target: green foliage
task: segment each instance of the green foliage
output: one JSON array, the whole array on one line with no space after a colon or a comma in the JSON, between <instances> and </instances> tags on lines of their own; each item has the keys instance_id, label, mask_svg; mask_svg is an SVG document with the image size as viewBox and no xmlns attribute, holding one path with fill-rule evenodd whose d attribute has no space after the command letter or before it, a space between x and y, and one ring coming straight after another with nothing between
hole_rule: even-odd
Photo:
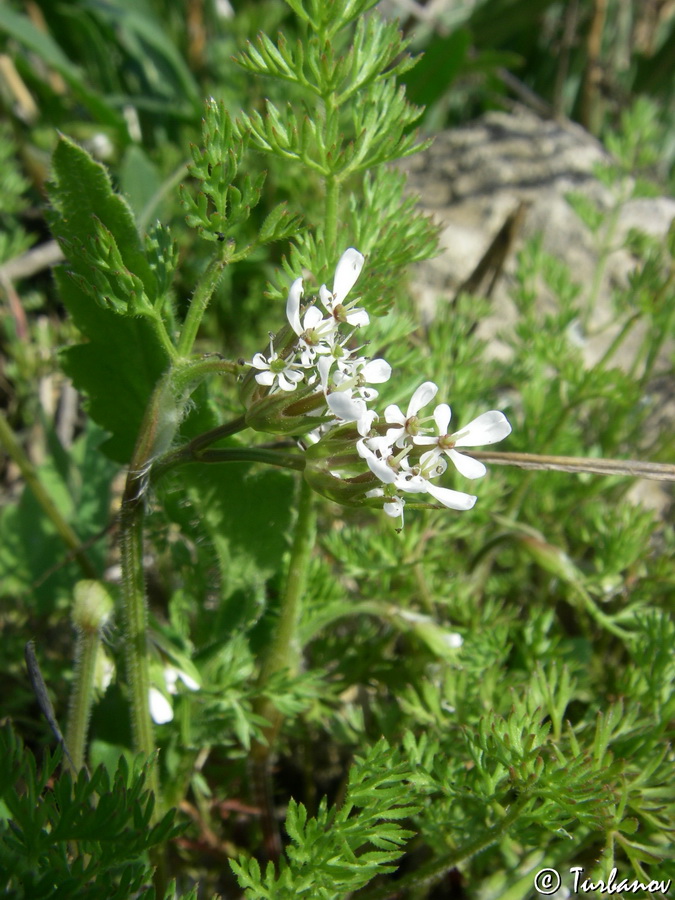
<instances>
[{"instance_id":1,"label":"green foliage","mask_svg":"<svg viewBox=\"0 0 675 900\"><path fill-rule=\"evenodd\" d=\"M9 727L5 726L0 732L0 752L2 779L0 787L3 814L0 823L0 869L3 895L12 898L101 898L106 897L124 900L133 894L150 899L156 895L150 883L151 872L146 853L175 836L181 831L173 823L173 813L167 813L157 824L151 825L155 798L145 789L145 771L130 771L123 756L113 779L102 766L89 777L83 770L73 782L69 770L55 776L60 757L46 754L40 771L31 752L23 747ZM78 846L75 854L68 848Z\"/></svg>"},{"instance_id":2,"label":"green foliage","mask_svg":"<svg viewBox=\"0 0 675 900\"><path fill-rule=\"evenodd\" d=\"M415 776L395 749L382 740L362 759L358 759L351 770L344 803L338 809L329 809L324 799L315 818L308 818L306 807L291 800L286 819L286 829L292 842L278 874L270 862L263 875L256 860L242 858L231 864L241 886L247 890L247 897L263 900L289 900L296 897L315 897L324 900L337 900L366 885L375 875L395 871L393 864L401 855L403 845L414 833L402 827L397 820L407 819L417 811L406 784Z\"/></svg>"},{"instance_id":3,"label":"green foliage","mask_svg":"<svg viewBox=\"0 0 675 900\"><path fill-rule=\"evenodd\" d=\"M158 295L157 285L142 248L131 211L123 198L113 192L110 179L104 168L74 143L62 136L53 156L53 172L50 195L54 211L51 226L76 274L78 284L100 305L128 315L150 315Z\"/></svg>"},{"instance_id":4,"label":"green foliage","mask_svg":"<svg viewBox=\"0 0 675 900\"><path fill-rule=\"evenodd\" d=\"M504 409L513 425L508 451L672 462L674 445L671 411L674 237L625 236L635 268L612 295L618 332L603 358L588 366L579 344L591 319L604 266L616 247L618 211L668 178L670 137L662 90L629 107L629 93L671 64L658 43L673 30L665 21L650 54L634 54L600 119L618 126L605 137L614 159L596 173L616 198L612 209L598 209L584 194L569 199L598 244L598 278L584 286L535 239L523 248L510 289L517 323L500 335L500 355L478 337L490 300L462 295L423 325L403 278L405 266L433 255L438 229L418 213L393 162L425 145L411 130L428 102L427 125L492 106L505 93L504 66L561 111L574 112L583 93L583 42L566 49L568 70L551 51L572 8L546 0L486 0L456 11L446 28L404 29L379 17L371 0L239 3L233 19L219 20L213 4L190 4L190 16L164 0L74 3L0 6L1 46L40 111L35 120L17 98L0 146L0 261L21 253L32 241L46 154L53 150L49 219L66 257L52 284L42 277L1 287L10 301L2 325L3 407L20 449L3 468L0 562L7 713L32 746L48 739L23 673L23 645L32 636L59 722L80 669L72 660L71 610L80 573L58 522L73 525L88 560L121 606L104 632L89 738L90 777L58 772L58 757L22 747L8 727L0 733L0 868L9 897L246 896L250 898L431 898L448 871L468 894L527 898L538 867L585 864L594 877L668 878L675 818L672 782L674 533L666 517L628 495L633 478L490 467L471 513L408 508L403 532L366 504L344 508L297 489L305 444L295 438L317 426L298 391L271 396L292 422L283 436L245 430L243 402L259 389L250 361L270 327L282 356L295 339L283 316L290 282L304 278L302 315L348 245L366 255L353 302L378 316L363 333L371 358L387 356L395 375L379 387L378 409L405 404L422 380L434 379L459 428L491 404ZM151 687L164 698L161 722L139 743L137 721ZM71 378L87 407L68 412L61 372ZM166 809L180 805L191 821L181 841ZM283 809L287 842L275 866L273 839ZM151 771L134 765L138 747L160 759ZM348 465L366 475L349 427ZM124 486L114 475L133 456L136 470ZM585 27L592 3L575 4ZM601 63L615 26L609 14ZM409 48L428 55L413 69ZM200 96L210 96L200 128ZM453 487L473 490L459 473Z\"/></svg>"},{"instance_id":5,"label":"green foliage","mask_svg":"<svg viewBox=\"0 0 675 900\"><path fill-rule=\"evenodd\" d=\"M227 260L245 256L251 248L237 250L233 235L250 216L252 208L259 203L266 175L262 172L253 180L249 174L242 176L240 188L234 186L235 178L242 164L247 134L239 126L232 123L224 105L211 100L207 102L202 135L203 148L192 147L193 162L189 168L190 175L198 180L201 188L195 201L187 190L182 190L182 202L188 213L186 221L192 227L197 228L203 237L211 241L228 242ZM260 244L287 239L298 232L299 217L288 215L285 203L270 212L261 227L257 240Z\"/></svg>"}]
</instances>

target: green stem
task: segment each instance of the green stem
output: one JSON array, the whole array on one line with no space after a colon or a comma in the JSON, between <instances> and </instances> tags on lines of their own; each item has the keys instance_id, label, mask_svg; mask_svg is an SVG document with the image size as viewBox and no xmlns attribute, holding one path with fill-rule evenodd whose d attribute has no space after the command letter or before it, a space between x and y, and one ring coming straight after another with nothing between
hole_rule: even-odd
<instances>
[{"instance_id":1,"label":"green stem","mask_svg":"<svg viewBox=\"0 0 675 900\"><path fill-rule=\"evenodd\" d=\"M180 465L190 463L204 463L255 462L303 472L306 464L305 458L302 454L286 453L279 450L264 448L226 448L211 450L196 451L189 444L184 447L167 455L156 463L153 467L151 476L153 484L160 480L165 474Z\"/></svg>"},{"instance_id":2,"label":"green stem","mask_svg":"<svg viewBox=\"0 0 675 900\"><path fill-rule=\"evenodd\" d=\"M285 669L294 674L297 670L301 651L299 646L297 633L301 610L301 603L305 588L308 569L315 541L315 519L314 496L309 484L303 479L299 487L298 512L285 589L281 599L281 608L275 634L262 666L258 681L258 688L263 690L273 675Z\"/></svg>"},{"instance_id":3,"label":"green stem","mask_svg":"<svg viewBox=\"0 0 675 900\"><path fill-rule=\"evenodd\" d=\"M61 514L52 498L41 482L34 467L21 447L1 410L0 412L0 443L18 467L25 482L45 514L55 527L57 533L67 547L71 550L85 577L94 579L98 578L98 573L84 551L80 540L75 532Z\"/></svg>"},{"instance_id":4,"label":"green stem","mask_svg":"<svg viewBox=\"0 0 675 900\"><path fill-rule=\"evenodd\" d=\"M248 427L246 423L245 416L242 415L226 423L201 434L190 441L188 445L193 453L197 453L201 450L220 440L238 433L244 430Z\"/></svg>"},{"instance_id":5,"label":"green stem","mask_svg":"<svg viewBox=\"0 0 675 900\"><path fill-rule=\"evenodd\" d=\"M120 517L120 536L122 579L122 590L127 678L130 699L132 732L135 750L147 759L153 755L156 749L149 707L149 692L150 686L147 632L147 610L143 569L143 524L144 514L143 499L139 494L141 478L130 471ZM157 765L152 765L149 770L149 784L155 795L155 820L161 813L161 803Z\"/></svg>"},{"instance_id":6,"label":"green stem","mask_svg":"<svg viewBox=\"0 0 675 900\"><path fill-rule=\"evenodd\" d=\"M150 323L158 339L165 351L169 359L173 364L178 358L176 348L170 337L163 319L159 313L156 312L145 317Z\"/></svg>"},{"instance_id":7,"label":"green stem","mask_svg":"<svg viewBox=\"0 0 675 900\"><path fill-rule=\"evenodd\" d=\"M204 273L194 292L181 333L177 349L179 357L188 357L192 350L203 315L214 291L224 271L227 261L219 254L211 262Z\"/></svg>"},{"instance_id":8,"label":"green stem","mask_svg":"<svg viewBox=\"0 0 675 900\"><path fill-rule=\"evenodd\" d=\"M76 647L76 664L73 691L71 695L66 740L75 768L78 772L84 765L87 732L91 711L94 691L96 666L101 639L99 630L89 631L79 628Z\"/></svg>"},{"instance_id":9,"label":"green stem","mask_svg":"<svg viewBox=\"0 0 675 900\"><path fill-rule=\"evenodd\" d=\"M330 175L326 179L325 214L325 223L324 221L326 254L328 259L334 259L337 254L337 232L339 205L340 189L340 183L336 175Z\"/></svg>"},{"instance_id":10,"label":"green stem","mask_svg":"<svg viewBox=\"0 0 675 900\"><path fill-rule=\"evenodd\" d=\"M531 800L530 795L524 794L511 805L502 819L478 837L461 845L448 854L423 866L395 881L374 890L359 892L355 895L355 900L388 900L388 898L397 897L408 887L418 887L431 884L442 877L445 873L463 861L469 859L501 839L507 832Z\"/></svg>"}]
</instances>

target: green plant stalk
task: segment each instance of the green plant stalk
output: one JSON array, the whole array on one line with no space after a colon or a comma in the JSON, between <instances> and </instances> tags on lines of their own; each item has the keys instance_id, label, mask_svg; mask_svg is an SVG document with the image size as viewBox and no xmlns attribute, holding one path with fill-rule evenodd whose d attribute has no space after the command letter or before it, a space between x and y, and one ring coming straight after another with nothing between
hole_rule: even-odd
<instances>
[{"instance_id":1,"label":"green plant stalk","mask_svg":"<svg viewBox=\"0 0 675 900\"><path fill-rule=\"evenodd\" d=\"M191 353L202 318L219 280L222 276L227 263L223 252L214 257L204 273L194 292L182 329L178 344L178 356L186 359Z\"/></svg>"},{"instance_id":2,"label":"green plant stalk","mask_svg":"<svg viewBox=\"0 0 675 900\"><path fill-rule=\"evenodd\" d=\"M313 491L304 478L299 485L298 512L285 589L281 598L281 608L275 634L262 665L258 681L258 688L262 693L272 676L284 669L296 673L301 652L297 635L301 611L301 603L305 588L308 569L315 541L316 520ZM257 712L269 719L272 724L265 730L265 737L271 743L281 723L281 716L268 699L263 699ZM269 753L269 747L264 749Z\"/></svg>"},{"instance_id":3,"label":"green plant stalk","mask_svg":"<svg viewBox=\"0 0 675 900\"><path fill-rule=\"evenodd\" d=\"M80 540L75 532L61 514L49 493L43 485L34 467L19 444L2 411L0 411L0 443L18 467L25 482L45 514L55 527L57 533L67 547L71 550L85 577L93 579L98 578L98 573L84 551Z\"/></svg>"},{"instance_id":4,"label":"green plant stalk","mask_svg":"<svg viewBox=\"0 0 675 900\"><path fill-rule=\"evenodd\" d=\"M340 183L336 175L329 175L326 180L325 211L325 243L327 254L327 258L330 259L337 257L337 228L339 207L340 189Z\"/></svg>"},{"instance_id":5,"label":"green plant stalk","mask_svg":"<svg viewBox=\"0 0 675 900\"><path fill-rule=\"evenodd\" d=\"M180 421L191 388L209 374L236 372L236 365L217 358L207 358L190 364L170 368L159 381L148 404L130 466L122 502L120 518L120 534L123 606L127 679L130 696L132 731L135 749L149 759L155 752L153 728L149 707L150 686L147 623L148 618L143 569L144 494L147 488L150 465L171 442ZM150 785L156 797L155 818L161 815L162 808L157 767L152 765L149 775ZM199 321L193 317L195 334ZM211 279L212 289L217 280Z\"/></svg>"},{"instance_id":6,"label":"green plant stalk","mask_svg":"<svg viewBox=\"0 0 675 900\"><path fill-rule=\"evenodd\" d=\"M138 479L130 477L122 504L120 519L120 534L123 616L124 622L126 669L131 711L132 732L135 750L148 759L156 752L153 727L149 706L150 677L147 632L147 611L143 567L143 529L144 511L142 497L135 495L129 490L130 486L138 486ZM151 765L149 769L149 785L155 795L154 822L160 817L162 808L157 765Z\"/></svg>"},{"instance_id":7,"label":"green plant stalk","mask_svg":"<svg viewBox=\"0 0 675 900\"><path fill-rule=\"evenodd\" d=\"M504 837L532 798L524 793L511 805L502 819L477 838L463 844L439 859L434 860L397 880L374 890L365 889L356 893L353 900L386 900L400 896L405 889L426 886L432 884L452 868L476 855Z\"/></svg>"},{"instance_id":8,"label":"green plant stalk","mask_svg":"<svg viewBox=\"0 0 675 900\"><path fill-rule=\"evenodd\" d=\"M153 309L153 311L145 316L146 320L150 323L158 339L165 351L169 360L174 364L178 359L178 355L174 344L170 336L164 321L161 315L158 311Z\"/></svg>"},{"instance_id":9,"label":"green plant stalk","mask_svg":"<svg viewBox=\"0 0 675 900\"><path fill-rule=\"evenodd\" d=\"M75 656L75 668L73 689L71 693L66 740L75 768L79 771L84 764L87 733L94 693L96 666L101 640L100 632L78 629Z\"/></svg>"}]
</instances>

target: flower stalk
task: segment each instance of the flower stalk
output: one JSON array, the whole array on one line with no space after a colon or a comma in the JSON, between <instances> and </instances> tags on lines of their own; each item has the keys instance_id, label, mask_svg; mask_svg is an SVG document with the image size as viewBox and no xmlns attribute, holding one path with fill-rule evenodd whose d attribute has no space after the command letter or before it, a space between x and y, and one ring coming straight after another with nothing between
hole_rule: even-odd
<instances>
[{"instance_id":1,"label":"flower stalk","mask_svg":"<svg viewBox=\"0 0 675 900\"><path fill-rule=\"evenodd\" d=\"M75 770L79 771L84 766L87 732L95 690L97 665L101 643L102 630L113 611L113 601L103 584L97 581L81 581L76 585L72 617L77 632L75 672L73 688L71 695L66 740Z\"/></svg>"}]
</instances>

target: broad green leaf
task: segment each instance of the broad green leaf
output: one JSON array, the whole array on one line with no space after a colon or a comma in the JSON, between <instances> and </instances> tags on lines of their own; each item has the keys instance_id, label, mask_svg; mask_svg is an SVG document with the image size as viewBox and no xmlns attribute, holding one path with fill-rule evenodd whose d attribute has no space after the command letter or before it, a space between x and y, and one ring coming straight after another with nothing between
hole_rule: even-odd
<instances>
[{"instance_id":1,"label":"broad green leaf","mask_svg":"<svg viewBox=\"0 0 675 900\"><path fill-rule=\"evenodd\" d=\"M186 488L195 505L186 507L184 491L176 491L176 483L172 480L163 498L169 516L180 524L185 534L195 540L195 546L204 548L207 554L201 564L213 565L212 555L215 551L220 571L223 606L218 617L230 628L252 622L259 616L265 601L265 583L282 570L282 558L289 546L292 517L292 503L296 480L290 473L269 469L257 470L244 463L225 463L186 467L177 474L181 488ZM204 546L204 532L209 536L210 548ZM202 510L199 519L195 519L196 509Z\"/></svg>"},{"instance_id":2,"label":"broad green leaf","mask_svg":"<svg viewBox=\"0 0 675 900\"><path fill-rule=\"evenodd\" d=\"M91 279L91 240L96 220L100 221L114 239L126 269L141 280L148 298L152 301L156 298L156 282L142 248L132 213L126 201L119 195L114 193L109 176L104 167L94 159L83 149L62 135L53 154L52 180L48 192L54 208L50 217L52 230L61 243L67 259L84 279Z\"/></svg>"},{"instance_id":3,"label":"broad green leaf","mask_svg":"<svg viewBox=\"0 0 675 900\"><path fill-rule=\"evenodd\" d=\"M62 367L78 389L86 395L89 415L102 427L112 434L101 448L110 458L126 464L131 457L151 392L168 365L169 361L149 322L143 317L128 318L100 308L61 267L54 273L61 298L87 342L63 350L61 354Z\"/></svg>"}]
</instances>

